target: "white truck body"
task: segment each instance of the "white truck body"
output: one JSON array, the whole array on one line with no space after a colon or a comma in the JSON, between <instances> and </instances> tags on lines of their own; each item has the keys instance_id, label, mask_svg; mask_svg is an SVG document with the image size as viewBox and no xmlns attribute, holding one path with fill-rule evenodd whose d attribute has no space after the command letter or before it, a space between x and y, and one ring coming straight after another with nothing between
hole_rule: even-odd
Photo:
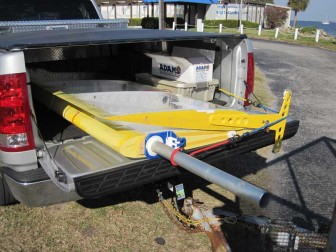
<instances>
[{"instance_id":1,"label":"white truck body","mask_svg":"<svg viewBox=\"0 0 336 252\"><path fill-rule=\"evenodd\" d=\"M1 175L0 196L0 205L11 204L15 199L29 206L38 206L58 203L85 198L96 198L171 176L177 175L179 171L166 160L128 157L113 149L67 121L55 112L62 103L55 103L54 98L44 88L51 90L63 87L67 90L81 90L85 97L94 97L108 91L109 99L120 99L113 105L125 103L122 112L136 110L138 105L137 101L154 95L161 88L150 83L146 86L135 78L140 73L151 74L151 59L144 54L151 53L170 55L174 47L179 47L212 51L215 55L213 65L213 78L218 80L218 87L229 91L238 96L248 98L253 89L254 67L252 43L243 35L213 34L173 31L127 29L124 21L82 19L78 20L4 21L0 22L1 31L0 36L0 115L0 168ZM169 95L180 102L197 101L201 106L220 107L224 109L245 110L244 101L221 93L213 86L200 83L194 86L179 83ZM251 151L274 143L274 135L258 134L235 149L217 149L211 156L212 160ZM297 132L298 122L288 121L284 138L292 137ZM153 97L148 111L164 109ZM139 131L157 132L160 128L142 127ZM130 99L131 92L138 92L134 99ZM191 92L201 92L193 97ZM122 101L123 93L128 100ZM97 11L97 7L92 0L93 7ZM118 95L110 94L119 91ZM98 18L102 16L97 12Z\"/></svg>"}]
</instances>

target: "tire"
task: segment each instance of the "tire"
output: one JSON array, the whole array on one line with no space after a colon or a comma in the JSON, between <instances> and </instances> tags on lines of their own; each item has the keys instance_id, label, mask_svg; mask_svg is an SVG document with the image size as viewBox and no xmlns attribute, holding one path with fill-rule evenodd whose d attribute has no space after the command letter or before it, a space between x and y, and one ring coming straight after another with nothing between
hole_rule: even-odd
<instances>
[{"instance_id":1,"label":"tire","mask_svg":"<svg viewBox=\"0 0 336 252\"><path fill-rule=\"evenodd\" d=\"M12 205L13 204L17 203L17 201L13 196L11 193L9 188L6 182L0 174L0 206Z\"/></svg>"}]
</instances>

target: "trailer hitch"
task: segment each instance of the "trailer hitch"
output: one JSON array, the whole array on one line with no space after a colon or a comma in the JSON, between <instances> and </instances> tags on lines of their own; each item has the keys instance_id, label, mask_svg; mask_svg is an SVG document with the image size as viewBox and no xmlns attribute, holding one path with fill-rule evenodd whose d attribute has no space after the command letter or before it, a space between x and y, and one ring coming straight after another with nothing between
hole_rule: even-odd
<instances>
[{"instance_id":1,"label":"trailer hitch","mask_svg":"<svg viewBox=\"0 0 336 252\"><path fill-rule=\"evenodd\" d=\"M206 209L203 203L190 197L186 198L180 194L185 195L182 182L181 184L172 184L168 181L168 188L172 193L173 196L170 203L165 200L161 191L157 189L158 198L162 205L164 210L173 223L177 224L176 221L180 222L178 224L180 228L189 233L204 232L206 233L209 239L211 246L213 252L231 252L231 249L221 228L223 222L234 224L236 222L235 218L228 217L226 218L219 218L212 214L212 212Z\"/></svg>"},{"instance_id":2,"label":"trailer hitch","mask_svg":"<svg viewBox=\"0 0 336 252\"><path fill-rule=\"evenodd\" d=\"M210 241L213 252L231 252L231 249L221 229L222 222L215 216L214 216L212 212L201 208L197 201L191 198L184 199L184 204L182 208L183 212L192 219L196 221L200 221L199 227L206 233Z\"/></svg>"}]
</instances>

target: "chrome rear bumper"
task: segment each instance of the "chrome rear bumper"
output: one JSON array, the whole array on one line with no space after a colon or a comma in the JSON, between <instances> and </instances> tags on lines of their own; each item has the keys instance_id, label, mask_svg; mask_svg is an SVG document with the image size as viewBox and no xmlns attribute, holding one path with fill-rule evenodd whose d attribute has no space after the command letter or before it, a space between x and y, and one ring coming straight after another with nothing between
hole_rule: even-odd
<instances>
[{"instance_id":1,"label":"chrome rear bumper","mask_svg":"<svg viewBox=\"0 0 336 252\"><path fill-rule=\"evenodd\" d=\"M32 182L21 182L17 181L5 174L4 173L4 177L13 195L17 200L26 205L30 207L35 207L56 204L65 202L78 200L82 199L75 191L71 192L66 192L62 190L53 183L52 180L48 179L40 181Z\"/></svg>"}]
</instances>

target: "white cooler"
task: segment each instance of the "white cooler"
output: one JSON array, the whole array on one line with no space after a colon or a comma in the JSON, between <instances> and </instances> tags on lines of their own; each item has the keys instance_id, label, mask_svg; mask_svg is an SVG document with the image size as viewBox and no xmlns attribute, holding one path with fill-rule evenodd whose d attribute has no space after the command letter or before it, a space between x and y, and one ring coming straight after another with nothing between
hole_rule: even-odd
<instances>
[{"instance_id":1,"label":"white cooler","mask_svg":"<svg viewBox=\"0 0 336 252\"><path fill-rule=\"evenodd\" d=\"M195 83L186 83L162 78L152 75L148 73L137 73L136 76L136 81L144 84L151 85L161 90L169 91L173 93L203 101L209 101L213 100L216 87L219 85L219 81L216 79L212 79L211 81Z\"/></svg>"}]
</instances>

